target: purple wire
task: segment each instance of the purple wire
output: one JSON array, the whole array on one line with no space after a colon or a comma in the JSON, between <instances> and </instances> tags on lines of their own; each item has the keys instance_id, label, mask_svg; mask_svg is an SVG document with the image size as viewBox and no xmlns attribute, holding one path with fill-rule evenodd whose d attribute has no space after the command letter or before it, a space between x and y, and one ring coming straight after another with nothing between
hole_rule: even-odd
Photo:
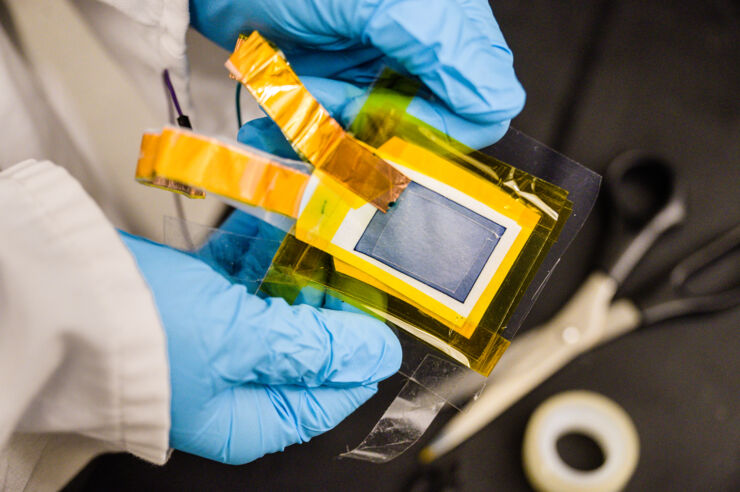
<instances>
[{"instance_id":1,"label":"purple wire","mask_svg":"<svg viewBox=\"0 0 740 492\"><path fill-rule=\"evenodd\" d=\"M175 107L177 113L179 117L183 116L180 105L178 100L167 69L163 70L163 77L165 85L171 97Z\"/></svg>"}]
</instances>

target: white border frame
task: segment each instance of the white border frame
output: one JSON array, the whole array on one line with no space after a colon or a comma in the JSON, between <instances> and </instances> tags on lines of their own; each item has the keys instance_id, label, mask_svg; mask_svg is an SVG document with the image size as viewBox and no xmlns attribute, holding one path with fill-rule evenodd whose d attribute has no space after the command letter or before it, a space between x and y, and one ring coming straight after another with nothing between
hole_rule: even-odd
<instances>
[{"instance_id":1,"label":"white border frame","mask_svg":"<svg viewBox=\"0 0 740 492\"><path fill-rule=\"evenodd\" d=\"M354 250L361 237L377 210L372 204L368 203L357 209L351 209L344 219L331 241L332 244L402 280L415 289L451 309L460 316L467 317L475 306L514 243L522 228L516 221L500 213L460 191L433 178L395 163L391 164L415 182L443 196L464 207L505 227L506 229L480 273L464 302L460 302L444 293L413 278L371 257Z\"/></svg>"}]
</instances>

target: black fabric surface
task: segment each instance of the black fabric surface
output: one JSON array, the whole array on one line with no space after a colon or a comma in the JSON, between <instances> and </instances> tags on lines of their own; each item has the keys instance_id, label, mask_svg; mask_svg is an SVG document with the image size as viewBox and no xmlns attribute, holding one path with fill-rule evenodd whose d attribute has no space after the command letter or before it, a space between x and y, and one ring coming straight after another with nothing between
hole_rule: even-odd
<instances>
[{"instance_id":1,"label":"black fabric surface","mask_svg":"<svg viewBox=\"0 0 740 492\"><path fill-rule=\"evenodd\" d=\"M637 147L657 152L673 162L690 196L690 213L686 224L656 245L625 286L625 293L658 300L667 293L656 280L677 260L714 235L740 221L740 77L738 45L740 26L738 4L730 0L699 2L644 0L624 0L612 3L534 0L529 2L499 1L493 9L515 55L517 71L529 95L525 111L513 122L516 127L600 173L618 152ZM529 490L520 463L522 432L531 413L546 397L568 389L590 389L612 398L626 409L638 428L641 444L640 462L627 490L740 490L740 423L738 361L740 309L721 314L674 321L631 334L578 358L441 461L431 475L434 487L417 486L411 490L513 491ZM361 491L410 490L409 480L418 472L414 454L419 448L384 466L334 458L349 445L356 446L401 386L396 377L382 387L379 395L330 433L245 466L225 466L176 452L167 466L159 468L122 455L99 457L69 485L68 490L354 490ZM548 319L576 289L608 246L603 239L610 210L602 200L558 267L522 330ZM446 409L423 439L425 443L452 413Z\"/></svg>"}]
</instances>

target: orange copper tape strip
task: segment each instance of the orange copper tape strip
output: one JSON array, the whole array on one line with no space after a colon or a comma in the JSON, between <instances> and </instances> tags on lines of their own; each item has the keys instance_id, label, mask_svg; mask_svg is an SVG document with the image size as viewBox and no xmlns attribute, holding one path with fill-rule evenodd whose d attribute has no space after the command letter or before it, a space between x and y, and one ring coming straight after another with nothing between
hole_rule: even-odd
<instances>
[{"instance_id":1,"label":"orange copper tape strip","mask_svg":"<svg viewBox=\"0 0 740 492\"><path fill-rule=\"evenodd\" d=\"M302 196L308 182L309 175L271 160L262 154L236 144L231 145L181 129L165 127L160 135L145 134L142 139L141 152L136 174L137 180L152 184L158 179L195 187L238 201L293 217L297 216Z\"/></svg>"},{"instance_id":2,"label":"orange copper tape strip","mask_svg":"<svg viewBox=\"0 0 740 492\"><path fill-rule=\"evenodd\" d=\"M282 53L255 31L250 36L241 36L233 53L226 64L233 77L241 82L257 100L263 109L277 124L296 151L309 162L381 210L386 212L390 203L395 201L408 184L410 179L373 153L373 149L357 140L343 129L308 91L290 66Z\"/></svg>"},{"instance_id":3,"label":"orange copper tape strip","mask_svg":"<svg viewBox=\"0 0 740 492\"><path fill-rule=\"evenodd\" d=\"M143 184L154 187L181 194L191 198L205 198L206 195L204 191L196 188L155 174L154 165L157 150L159 143L159 135L151 134L144 134L142 138L139 161L138 162L135 176L137 181Z\"/></svg>"}]
</instances>

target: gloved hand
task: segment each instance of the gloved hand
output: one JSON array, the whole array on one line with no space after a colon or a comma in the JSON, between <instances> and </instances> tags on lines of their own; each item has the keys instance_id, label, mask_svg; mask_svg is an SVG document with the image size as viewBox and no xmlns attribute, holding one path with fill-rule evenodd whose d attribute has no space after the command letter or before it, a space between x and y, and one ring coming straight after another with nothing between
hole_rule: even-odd
<instances>
[{"instance_id":1,"label":"gloved hand","mask_svg":"<svg viewBox=\"0 0 740 492\"><path fill-rule=\"evenodd\" d=\"M196 256L232 282L243 284L249 292L256 292L266 274L279 247L287 233L279 228L240 210L235 210L220 226L209 234L208 241L197 250ZM319 285L315 283L301 289L293 304L308 304L312 306L363 314L363 311L335 297ZM361 294L372 306L386 306L386 296L373 289L369 288ZM314 280L328 281L325 275L314 276Z\"/></svg>"},{"instance_id":2,"label":"gloved hand","mask_svg":"<svg viewBox=\"0 0 740 492\"><path fill-rule=\"evenodd\" d=\"M510 120L520 112L524 103L524 91L515 76L512 64L513 57L493 16L487 0L190 0L191 26L228 50L233 50L238 34L258 30L281 48L311 93L345 126L349 125L362 105L367 88L384 65L418 77L436 97L427 98L415 97L407 112L473 148L485 147L501 138L508 128ZM247 124L240 133L240 141L285 155L286 146L278 144L273 150L266 142L280 142L276 126L263 121Z\"/></svg>"},{"instance_id":3,"label":"gloved hand","mask_svg":"<svg viewBox=\"0 0 740 492\"><path fill-rule=\"evenodd\" d=\"M385 325L367 316L300 305L290 306L280 299L262 299L247 293L244 286L231 283L202 261L172 249L122 232L122 239L133 255L154 296L167 337L172 394L170 444L176 449L230 464L245 463L294 443L304 442L336 425L377 391L377 382L396 372L401 362L400 343Z\"/></svg>"}]
</instances>

